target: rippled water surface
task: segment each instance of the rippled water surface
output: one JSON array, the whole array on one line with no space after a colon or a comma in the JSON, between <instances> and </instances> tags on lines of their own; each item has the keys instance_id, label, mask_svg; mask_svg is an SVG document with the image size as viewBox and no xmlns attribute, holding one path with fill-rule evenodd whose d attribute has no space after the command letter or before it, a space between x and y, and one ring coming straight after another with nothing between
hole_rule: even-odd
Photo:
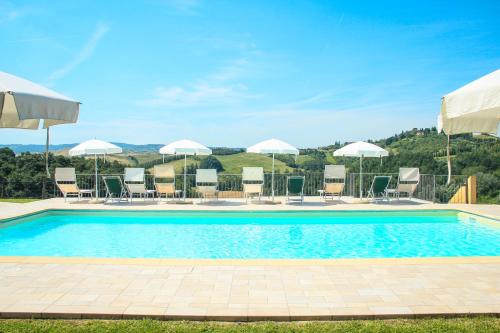
<instances>
[{"instance_id":1,"label":"rippled water surface","mask_svg":"<svg viewBox=\"0 0 500 333\"><path fill-rule=\"evenodd\" d=\"M489 256L500 255L500 222L493 220L489 223L478 222L475 218L452 212L328 212L119 212L75 212L46 213L3 225L0 229L0 256L58 256L144 258L370 258L460 256Z\"/></svg>"}]
</instances>

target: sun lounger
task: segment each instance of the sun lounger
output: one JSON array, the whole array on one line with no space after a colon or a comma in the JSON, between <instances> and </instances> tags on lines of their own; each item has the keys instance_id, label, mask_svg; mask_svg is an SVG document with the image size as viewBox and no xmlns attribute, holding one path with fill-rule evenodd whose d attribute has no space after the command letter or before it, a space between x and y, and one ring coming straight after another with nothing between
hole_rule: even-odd
<instances>
[{"instance_id":1,"label":"sun lounger","mask_svg":"<svg viewBox=\"0 0 500 333\"><path fill-rule=\"evenodd\" d=\"M243 167L242 180L243 190L243 194L247 202L249 198L257 196L260 200L263 193L264 179L264 172L262 167Z\"/></svg>"},{"instance_id":2,"label":"sun lounger","mask_svg":"<svg viewBox=\"0 0 500 333\"><path fill-rule=\"evenodd\" d=\"M144 168L125 168L124 182L130 198L131 202L135 194L139 196L145 199L150 196L154 196L156 190L147 190L145 183L145 177Z\"/></svg>"},{"instance_id":3,"label":"sun lounger","mask_svg":"<svg viewBox=\"0 0 500 333\"><path fill-rule=\"evenodd\" d=\"M122 180L120 176L103 176L103 180L106 188L106 201L112 200L116 200L120 201L124 199L126 200L127 198L127 191L124 186L122 182Z\"/></svg>"},{"instance_id":4,"label":"sun lounger","mask_svg":"<svg viewBox=\"0 0 500 333\"><path fill-rule=\"evenodd\" d=\"M78 197L78 200L81 200L82 196L85 194L92 196L94 190L90 189L80 189L77 183L76 178L75 168L55 168L55 182L58 188L63 195L65 202L68 196L73 196Z\"/></svg>"},{"instance_id":5,"label":"sun lounger","mask_svg":"<svg viewBox=\"0 0 500 333\"><path fill-rule=\"evenodd\" d=\"M175 183L175 171L173 165L162 164L164 165L155 165L153 170L154 180L154 184L156 192L160 199L163 195L166 199L170 194L174 199L176 194Z\"/></svg>"},{"instance_id":6,"label":"sun lounger","mask_svg":"<svg viewBox=\"0 0 500 333\"><path fill-rule=\"evenodd\" d=\"M196 191L198 192L202 199L213 198L218 199L218 180L217 173L216 169L196 169Z\"/></svg>"},{"instance_id":7,"label":"sun lounger","mask_svg":"<svg viewBox=\"0 0 500 333\"><path fill-rule=\"evenodd\" d=\"M399 200L402 193L405 193L410 200L412 199L413 195L417 188L419 183L420 177L419 168L400 168L399 171L397 187L394 189L387 189L388 194L395 195L398 200Z\"/></svg>"},{"instance_id":8,"label":"sun lounger","mask_svg":"<svg viewBox=\"0 0 500 333\"><path fill-rule=\"evenodd\" d=\"M379 199L384 199L388 200L388 194L387 189L389 184L392 177L393 176L375 176L373 179L370 189L368 192L368 198L372 198L375 201Z\"/></svg>"},{"instance_id":9,"label":"sun lounger","mask_svg":"<svg viewBox=\"0 0 500 333\"><path fill-rule=\"evenodd\" d=\"M299 196L300 198L300 202L303 203L304 196L303 191L305 181L305 177L303 176L289 176L287 177L287 181L286 198L287 202L291 201L291 196Z\"/></svg>"},{"instance_id":10,"label":"sun lounger","mask_svg":"<svg viewBox=\"0 0 500 333\"><path fill-rule=\"evenodd\" d=\"M325 201L329 195L333 201L334 195L338 195L338 199L340 200L345 186L345 180L346 176L345 165L325 165L324 176L323 188L322 195Z\"/></svg>"}]
</instances>

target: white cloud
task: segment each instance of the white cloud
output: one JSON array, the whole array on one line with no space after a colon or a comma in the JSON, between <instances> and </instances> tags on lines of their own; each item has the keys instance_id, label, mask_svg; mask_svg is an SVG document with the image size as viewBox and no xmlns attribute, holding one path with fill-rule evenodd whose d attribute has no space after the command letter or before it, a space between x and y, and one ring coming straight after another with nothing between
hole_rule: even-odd
<instances>
[{"instance_id":1,"label":"white cloud","mask_svg":"<svg viewBox=\"0 0 500 333\"><path fill-rule=\"evenodd\" d=\"M229 104L256 97L256 96L249 93L246 85L236 81L246 75L249 69L250 63L246 58L239 58L229 63L213 73L205 77L196 80L192 83L185 86L156 87L152 93L150 98L139 101L138 104L144 106L152 106L157 107L161 106L178 107L186 107L215 106Z\"/></svg>"},{"instance_id":2,"label":"white cloud","mask_svg":"<svg viewBox=\"0 0 500 333\"><path fill-rule=\"evenodd\" d=\"M1 1L0 4L0 24L11 22L16 20L27 15L31 12L33 8L28 6L21 6L18 4L14 4L9 2L5 2Z\"/></svg>"},{"instance_id":3,"label":"white cloud","mask_svg":"<svg viewBox=\"0 0 500 333\"><path fill-rule=\"evenodd\" d=\"M21 12L20 12L16 10L5 10L7 11L2 11L2 13L0 19L0 23L11 21L12 21L22 16Z\"/></svg>"},{"instance_id":4,"label":"white cloud","mask_svg":"<svg viewBox=\"0 0 500 333\"><path fill-rule=\"evenodd\" d=\"M206 78L205 80L211 80L223 82L231 80L240 78L245 75L248 70L250 63L247 59L241 58L233 61L216 72Z\"/></svg>"},{"instance_id":5,"label":"white cloud","mask_svg":"<svg viewBox=\"0 0 500 333\"><path fill-rule=\"evenodd\" d=\"M109 26L103 23L99 23L90 38L83 47L74 57L69 63L53 72L49 77L50 80L56 80L61 78L65 76L72 71L92 55L99 42L103 37L109 30Z\"/></svg>"},{"instance_id":6,"label":"white cloud","mask_svg":"<svg viewBox=\"0 0 500 333\"><path fill-rule=\"evenodd\" d=\"M197 84L188 88L176 86L172 87L158 87L154 90L152 98L138 102L140 105L149 106L191 107L198 106L209 106L220 105L229 103L233 103L241 99L249 98L252 96L246 93L246 87L243 85L219 85Z\"/></svg>"}]
</instances>

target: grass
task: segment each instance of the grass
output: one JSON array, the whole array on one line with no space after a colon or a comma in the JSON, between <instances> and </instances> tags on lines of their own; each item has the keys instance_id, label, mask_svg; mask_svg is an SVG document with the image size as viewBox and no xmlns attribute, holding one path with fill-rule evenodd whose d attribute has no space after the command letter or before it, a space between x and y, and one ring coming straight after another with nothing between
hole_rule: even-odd
<instances>
[{"instance_id":1,"label":"grass","mask_svg":"<svg viewBox=\"0 0 500 333\"><path fill-rule=\"evenodd\" d=\"M260 166L264 168L265 172L271 172L272 166L272 158L266 155L247 153L237 153L239 154L225 155L213 155L222 163L225 174L241 174L242 171L242 167L246 166L250 167L255 166ZM275 160L275 169L276 173L292 171L284 162ZM182 173L182 169L184 165L184 158L167 163L174 166L175 172L178 174ZM191 157L187 157L187 165L194 164L199 164L199 159L197 160Z\"/></svg>"},{"instance_id":2,"label":"grass","mask_svg":"<svg viewBox=\"0 0 500 333\"><path fill-rule=\"evenodd\" d=\"M246 166L249 167L263 167L265 172L271 172L272 168L272 158L266 155L250 153L239 153L230 155L216 156L222 164L224 169L224 173L235 174L240 174L242 171L242 167ZM293 170L288 167L285 163L281 161L275 160L275 173L286 172Z\"/></svg>"},{"instance_id":3,"label":"grass","mask_svg":"<svg viewBox=\"0 0 500 333\"><path fill-rule=\"evenodd\" d=\"M346 321L324 322L297 322L287 323L273 322L239 323L198 322L176 321L130 320L105 321L107 320L0 320L0 333L27 332L42 332L47 333L72 332L76 333L83 332L106 333L117 332L152 332L202 332L206 333L211 332L233 333L237 332L256 333L271 332L275 333L288 332L306 332L310 333L333 332L374 332L378 333L405 332L466 333L471 332L500 332L500 318L488 317L476 317L472 318L388 320Z\"/></svg>"},{"instance_id":4,"label":"grass","mask_svg":"<svg viewBox=\"0 0 500 333\"><path fill-rule=\"evenodd\" d=\"M27 203L40 200L41 199L31 198L0 198L0 202L20 203Z\"/></svg>"}]
</instances>

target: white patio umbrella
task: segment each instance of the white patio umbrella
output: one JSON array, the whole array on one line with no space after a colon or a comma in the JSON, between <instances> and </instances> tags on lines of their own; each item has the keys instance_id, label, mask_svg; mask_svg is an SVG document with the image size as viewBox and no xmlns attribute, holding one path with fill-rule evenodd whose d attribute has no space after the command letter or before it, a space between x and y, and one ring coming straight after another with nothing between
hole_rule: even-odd
<instances>
[{"instance_id":1,"label":"white patio umbrella","mask_svg":"<svg viewBox=\"0 0 500 333\"><path fill-rule=\"evenodd\" d=\"M42 86L21 78L4 72L0 72L0 128L38 129L41 120L44 120L43 127L47 129L46 142L46 167L47 173L49 176L48 165L49 127L60 124L70 123L74 123L78 120L80 102L67 97Z\"/></svg>"},{"instance_id":2,"label":"white patio umbrella","mask_svg":"<svg viewBox=\"0 0 500 333\"><path fill-rule=\"evenodd\" d=\"M96 192L96 200L98 199L99 193L98 170L97 155L102 155L122 153L122 148L108 142L100 140L93 139L84 142L80 144L69 150L69 155L72 156L90 155L94 155L95 159L95 170Z\"/></svg>"},{"instance_id":3,"label":"white patio umbrella","mask_svg":"<svg viewBox=\"0 0 500 333\"><path fill-rule=\"evenodd\" d=\"M333 152L333 156L354 157L360 157L360 181L359 185L360 195L360 199L362 199L362 165L363 157L384 157L388 156L388 152L384 149L373 144L364 142L362 141L358 141L345 146L344 147Z\"/></svg>"},{"instance_id":4,"label":"white patio umbrella","mask_svg":"<svg viewBox=\"0 0 500 333\"><path fill-rule=\"evenodd\" d=\"M173 142L159 149L160 154L173 155L184 155L184 177L183 196L183 200L187 199L186 198L186 182L187 156L200 155L212 155L212 150L201 144L197 142L185 139Z\"/></svg>"},{"instance_id":5,"label":"white patio umbrella","mask_svg":"<svg viewBox=\"0 0 500 333\"><path fill-rule=\"evenodd\" d=\"M450 135L466 133L483 133L497 135L500 121L500 70L496 70L442 97L441 111L438 117L438 132L444 131L448 136L447 150L448 164L448 183L450 182L451 176Z\"/></svg>"},{"instance_id":6,"label":"white patio umbrella","mask_svg":"<svg viewBox=\"0 0 500 333\"><path fill-rule=\"evenodd\" d=\"M275 158L275 154L286 154L297 155L299 154L299 150L293 146L283 141L276 139L269 139L271 140L266 140L247 148L246 152L251 153L268 154L272 154L272 199L274 202L274 188Z\"/></svg>"}]
</instances>

